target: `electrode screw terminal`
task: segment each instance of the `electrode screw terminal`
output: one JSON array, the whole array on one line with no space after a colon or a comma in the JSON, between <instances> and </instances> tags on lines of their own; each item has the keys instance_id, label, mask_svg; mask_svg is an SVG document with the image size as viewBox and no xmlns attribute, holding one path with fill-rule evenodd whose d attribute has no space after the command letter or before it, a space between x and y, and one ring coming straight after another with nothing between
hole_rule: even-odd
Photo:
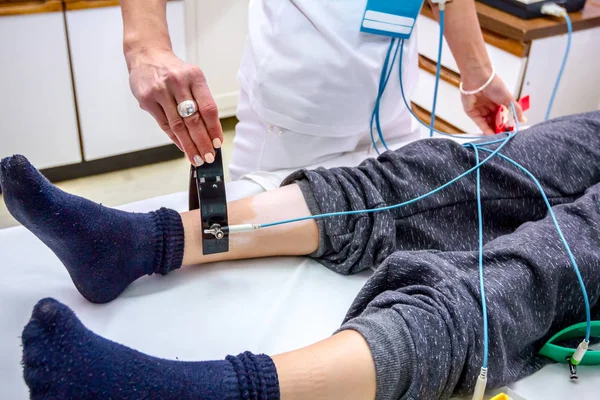
<instances>
[{"instance_id":1,"label":"electrode screw terminal","mask_svg":"<svg viewBox=\"0 0 600 400\"><path fill-rule=\"evenodd\" d=\"M206 234L212 234L217 239L223 239L225 235L220 225L218 224L214 224L209 228L211 229L204 230L205 235Z\"/></svg>"},{"instance_id":2,"label":"electrode screw terminal","mask_svg":"<svg viewBox=\"0 0 600 400\"><path fill-rule=\"evenodd\" d=\"M570 356L567 360L568 360L569 369L570 373L570 378L572 381L578 379L577 370L577 366L572 363L571 358Z\"/></svg>"}]
</instances>

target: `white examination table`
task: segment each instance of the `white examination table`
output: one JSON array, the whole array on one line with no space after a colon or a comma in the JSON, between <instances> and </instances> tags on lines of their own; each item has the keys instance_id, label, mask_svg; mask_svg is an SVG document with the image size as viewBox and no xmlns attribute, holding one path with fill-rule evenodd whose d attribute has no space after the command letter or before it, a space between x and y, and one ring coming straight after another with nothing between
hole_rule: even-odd
<instances>
[{"instance_id":1,"label":"white examination table","mask_svg":"<svg viewBox=\"0 0 600 400\"><path fill-rule=\"evenodd\" d=\"M54 297L72 308L88 328L103 336L148 354L169 359L190 360L218 359L247 350L271 354L294 349L327 337L339 326L353 298L368 278L368 273L348 277L339 275L306 258L278 258L232 262L182 269L163 277L158 276L146 277L135 282L117 300L105 305L93 305L79 295L60 261L36 238L22 227L0 230L0 400L20 400L28 398L28 390L22 378L20 336L35 303L43 297ZM531 400L577 398L581 400L600 398L600 367L580 367L580 380L575 383L569 382L567 366L553 365L511 387L522 397ZM122 208L143 213L163 206L185 211L187 205L187 194L180 193L135 203ZM228 186L228 198L239 198L249 194L247 186L234 183Z\"/></svg>"}]
</instances>

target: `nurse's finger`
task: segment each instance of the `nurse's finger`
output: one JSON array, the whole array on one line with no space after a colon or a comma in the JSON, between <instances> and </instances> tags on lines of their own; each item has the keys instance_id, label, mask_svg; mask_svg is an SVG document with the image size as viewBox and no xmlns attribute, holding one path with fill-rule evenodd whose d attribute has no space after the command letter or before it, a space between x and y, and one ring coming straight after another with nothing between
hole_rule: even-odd
<instances>
[{"instance_id":1,"label":"nurse's finger","mask_svg":"<svg viewBox=\"0 0 600 400\"><path fill-rule=\"evenodd\" d=\"M177 147L183 152L185 152L179 140L171 130L168 120L161 106L157 102L153 102L148 104L143 107L144 110L151 114L158 124L161 129L165 132Z\"/></svg>"},{"instance_id":2,"label":"nurse's finger","mask_svg":"<svg viewBox=\"0 0 600 400\"><path fill-rule=\"evenodd\" d=\"M197 111L188 117L182 118L192 141L198 150L200 155L205 162L210 163L214 162L214 150L211 141L199 112ZM172 86L173 94L177 103L178 104L184 101L190 100L195 101L191 92L188 86L176 85L178 86ZM197 104L195 109L198 109Z\"/></svg>"},{"instance_id":3,"label":"nurse's finger","mask_svg":"<svg viewBox=\"0 0 600 400\"><path fill-rule=\"evenodd\" d=\"M487 135L491 135L495 133L484 117L478 116L476 117L471 117L474 122L482 132L483 134Z\"/></svg>"},{"instance_id":4,"label":"nurse's finger","mask_svg":"<svg viewBox=\"0 0 600 400\"><path fill-rule=\"evenodd\" d=\"M205 125L213 146L216 149L220 148L223 142L223 134L221 122L219 121L218 109L214 100L204 77L200 72L201 75L194 75L192 79L191 86L192 92L198 104L199 111Z\"/></svg>"},{"instance_id":5,"label":"nurse's finger","mask_svg":"<svg viewBox=\"0 0 600 400\"><path fill-rule=\"evenodd\" d=\"M163 110L167 118L170 129L175 135L179 141L190 162L194 165L199 166L204 163L196 146L190 137L186 126L181 117L179 116L174 98L167 96L163 96L159 99L159 103Z\"/></svg>"},{"instance_id":6,"label":"nurse's finger","mask_svg":"<svg viewBox=\"0 0 600 400\"><path fill-rule=\"evenodd\" d=\"M519 102L514 101L513 103L515 107L515 112L516 110L517 117L520 123L524 123L528 121L524 115L524 114L523 110Z\"/></svg>"}]
</instances>

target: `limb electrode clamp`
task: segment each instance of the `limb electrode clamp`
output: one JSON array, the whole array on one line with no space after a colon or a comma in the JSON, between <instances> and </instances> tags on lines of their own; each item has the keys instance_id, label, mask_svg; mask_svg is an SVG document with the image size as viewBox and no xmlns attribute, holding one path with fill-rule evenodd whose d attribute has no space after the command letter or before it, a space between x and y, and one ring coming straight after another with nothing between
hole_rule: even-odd
<instances>
[{"instance_id":1,"label":"limb electrode clamp","mask_svg":"<svg viewBox=\"0 0 600 400\"><path fill-rule=\"evenodd\" d=\"M189 210L200 209L202 236L202 250L204 255L229 252L229 235L228 218L223 166L221 150L217 149L215 152L215 161L210 164L206 163L199 167L192 166L190 176L189 199Z\"/></svg>"}]
</instances>

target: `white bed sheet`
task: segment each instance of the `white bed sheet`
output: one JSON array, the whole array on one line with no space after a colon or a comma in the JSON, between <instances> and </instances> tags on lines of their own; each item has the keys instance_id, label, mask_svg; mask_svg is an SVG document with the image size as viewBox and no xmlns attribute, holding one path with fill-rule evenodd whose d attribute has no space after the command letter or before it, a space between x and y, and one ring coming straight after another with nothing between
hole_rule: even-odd
<instances>
[{"instance_id":1,"label":"white bed sheet","mask_svg":"<svg viewBox=\"0 0 600 400\"><path fill-rule=\"evenodd\" d=\"M348 277L339 275L306 258L278 258L229 262L183 269L163 277L145 277L135 282L117 300L105 305L90 304L78 294L63 266L50 250L25 229L20 227L0 230L0 387L0 399L19 400L28 398L27 388L22 379L20 335L35 303L43 297L53 297L70 306L88 328L105 337L152 355L169 359L192 360L218 359L247 350L272 354L295 349L327 337L338 327L354 297L368 278L368 273ZM600 368L581 368L580 379L575 385L569 382L565 366L551 366L513 386L520 395L530 400L572 398L597 399L600 388ZM163 206L181 210L186 210L187 194L181 193L129 204L122 209L141 212L153 210ZM228 196L235 199L259 191L252 185L234 183L228 185Z\"/></svg>"}]
</instances>

